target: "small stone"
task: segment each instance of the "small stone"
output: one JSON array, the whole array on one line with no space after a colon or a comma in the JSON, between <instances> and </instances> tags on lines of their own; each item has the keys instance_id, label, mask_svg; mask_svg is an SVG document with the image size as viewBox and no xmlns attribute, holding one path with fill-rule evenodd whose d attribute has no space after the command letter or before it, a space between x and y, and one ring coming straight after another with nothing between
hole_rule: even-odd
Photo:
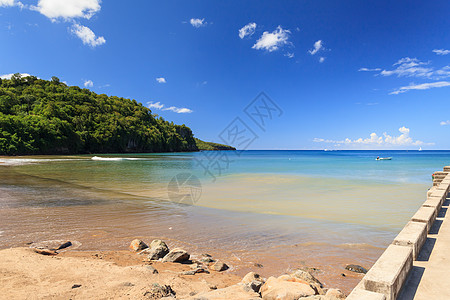
<instances>
[{"instance_id":1,"label":"small stone","mask_svg":"<svg viewBox=\"0 0 450 300\"><path fill-rule=\"evenodd\" d=\"M146 266L146 268L149 272L153 274L157 274L159 273L157 269L152 266Z\"/></svg>"},{"instance_id":2,"label":"small stone","mask_svg":"<svg viewBox=\"0 0 450 300\"><path fill-rule=\"evenodd\" d=\"M130 282L125 282L121 284L124 286L128 286L129 287L134 286L134 284Z\"/></svg>"},{"instance_id":3,"label":"small stone","mask_svg":"<svg viewBox=\"0 0 450 300\"><path fill-rule=\"evenodd\" d=\"M164 262L176 262L181 263L186 261L189 260L190 256L190 254L184 250L179 248L174 248L176 249L171 250L168 254L164 256L163 261Z\"/></svg>"},{"instance_id":4,"label":"small stone","mask_svg":"<svg viewBox=\"0 0 450 300\"><path fill-rule=\"evenodd\" d=\"M58 253L56 251L48 249L33 248L33 251L39 254L44 255L57 255Z\"/></svg>"},{"instance_id":5,"label":"small stone","mask_svg":"<svg viewBox=\"0 0 450 300\"><path fill-rule=\"evenodd\" d=\"M151 299L160 299L164 297L174 297L175 293L172 289L170 285L162 285L162 286L157 283L154 283L152 288L151 291L147 291L144 293L144 297L147 297Z\"/></svg>"},{"instance_id":6,"label":"small stone","mask_svg":"<svg viewBox=\"0 0 450 300\"><path fill-rule=\"evenodd\" d=\"M262 281L263 283L263 280L260 275L254 272L250 272L246 274L241 281L241 283L246 284L248 284L252 282L253 281Z\"/></svg>"},{"instance_id":7,"label":"small stone","mask_svg":"<svg viewBox=\"0 0 450 300\"><path fill-rule=\"evenodd\" d=\"M72 246L72 242L71 241L67 241L58 246L56 250L59 250L64 249L68 247Z\"/></svg>"},{"instance_id":8,"label":"small stone","mask_svg":"<svg viewBox=\"0 0 450 300\"><path fill-rule=\"evenodd\" d=\"M263 265L259 263L254 263L254 266L259 268L263 268Z\"/></svg>"},{"instance_id":9,"label":"small stone","mask_svg":"<svg viewBox=\"0 0 450 300\"><path fill-rule=\"evenodd\" d=\"M345 273L341 273L341 276L346 277L346 274Z\"/></svg>"},{"instance_id":10,"label":"small stone","mask_svg":"<svg viewBox=\"0 0 450 300\"><path fill-rule=\"evenodd\" d=\"M148 247L142 240L136 239L130 243L130 244L129 248L134 251L136 252L148 248Z\"/></svg>"},{"instance_id":11,"label":"small stone","mask_svg":"<svg viewBox=\"0 0 450 300\"><path fill-rule=\"evenodd\" d=\"M72 289L78 288L82 286L81 284L74 284L72 287Z\"/></svg>"},{"instance_id":12,"label":"small stone","mask_svg":"<svg viewBox=\"0 0 450 300\"><path fill-rule=\"evenodd\" d=\"M351 265L348 265L344 268L350 271L358 273L363 273L365 274L369 271L363 267L359 265L349 264Z\"/></svg>"},{"instance_id":13,"label":"small stone","mask_svg":"<svg viewBox=\"0 0 450 300\"><path fill-rule=\"evenodd\" d=\"M218 261L212 265L211 268L212 269L219 272L222 271L224 271L228 269L229 268L225 263Z\"/></svg>"}]
</instances>

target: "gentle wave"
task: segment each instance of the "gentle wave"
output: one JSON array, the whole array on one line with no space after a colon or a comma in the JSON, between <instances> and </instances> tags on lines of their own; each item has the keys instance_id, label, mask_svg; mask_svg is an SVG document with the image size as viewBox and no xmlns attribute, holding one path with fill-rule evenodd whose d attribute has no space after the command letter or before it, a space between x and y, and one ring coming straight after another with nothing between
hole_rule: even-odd
<instances>
[{"instance_id":1,"label":"gentle wave","mask_svg":"<svg viewBox=\"0 0 450 300\"><path fill-rule=\"evenodd\" d=\"M132 160L146 160L143 158L130 158L112 157L103 157L95 156L91 158L91 160L104 161L115 161Z\"/></svg>"},{"instance_id":2,"label":"gentle wave","mask_svg":"<svg viewBox=\"0 0 450 300\"><path fill-rule=\"evenodd\" d=\"M81 160L79 159L53 159L55 158L49 159L34 159L14 158L8 158L6 159L0 159L0 165L13 166L30 164L39 163L46 162L44 163L59 161L66 161Z\"/></svg>"}]
</instances>

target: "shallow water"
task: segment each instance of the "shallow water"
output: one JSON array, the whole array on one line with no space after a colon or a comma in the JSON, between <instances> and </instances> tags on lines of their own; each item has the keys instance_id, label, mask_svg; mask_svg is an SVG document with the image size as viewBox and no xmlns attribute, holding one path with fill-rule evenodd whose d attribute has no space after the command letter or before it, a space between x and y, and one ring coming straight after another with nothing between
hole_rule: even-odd
<instances>
[{"instance_id":1,"label":"shallow water","mask_svg":"<svg viewBox=\"0 0 450 300\"><path fill-rule=\"evenodd\" d=\"M280 274L295 267L306 266L319 268L318 277L330 286L338 286L347 292L358 282L360 275L341 276L346 263L354 263L369 267L382 252L425 199L433 171L440 169L450 161L450 152L438 151L408 152L404 151L384 152L358 151L261 151L225 152L220 151L204 153L104 155L54 156L0 158L0 248L22 245L26 242L54 239L75 239L82 243L81 249L125 249L132 238L162 238L168 241L170 246L182 246L197 254L207 252L228 262L239 275L253 269L266 276ZM190 175L176 179L188 179L188 183L174 193L171 181L179 173ZM376 155L393 157L392 161L374 161ZM179 202L194 202L194 205L179 204ZM263 264L263 268L254 267L254 263ZM212 167L221 163L221 169Z\"/></svg>"}]
</instances>

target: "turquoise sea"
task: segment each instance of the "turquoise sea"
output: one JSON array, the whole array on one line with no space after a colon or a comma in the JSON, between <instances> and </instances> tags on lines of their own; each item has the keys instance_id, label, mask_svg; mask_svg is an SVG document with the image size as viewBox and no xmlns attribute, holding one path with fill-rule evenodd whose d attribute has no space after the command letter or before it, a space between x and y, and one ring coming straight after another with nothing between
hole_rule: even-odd
<instances>
[{"instance_id":1,"label":"turquoise sea","mask_svg":"<svg viewBox=\"0 0 450 300\"><path fill-rule=\"evenodd\" d=\"M27 242L55 239L72 239L81 242L79 250L100 249L125 249L133 238L163 238L172 246L183 246L195 255L207 252L226 261L232 266L231 271L241 274L256 268L255 263L263 264L263 268L256 270L266 276L280 274L295 267L304 266L319 268L318 277L327 284L337 286L348 291L359 281L359 275L341 276L346 263L357 263L369 268L426 198L426 190L432 186L431 174L450 163L450 151L261 151L219 151L187 153L5 157L0 157L0 248L23 245ZM393 158L392 160L376 161L376 156Z\"/></svg>"}]
</instances>

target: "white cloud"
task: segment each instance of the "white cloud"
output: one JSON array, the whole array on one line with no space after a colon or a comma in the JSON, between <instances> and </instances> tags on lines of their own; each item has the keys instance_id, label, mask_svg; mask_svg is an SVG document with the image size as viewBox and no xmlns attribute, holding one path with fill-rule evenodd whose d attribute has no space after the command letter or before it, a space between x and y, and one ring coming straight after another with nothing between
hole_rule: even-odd
<instances>
[{"instance_id":1,"label":"white cloud","mask_svg":"<svg viewBox=\"0 0 450 300\"><path fill-rule=\"evenodd\" d=\"M239 29L239 37L242 39L247 36L252 36L255 32L255 31L257 24L255 23L250 23Z\"/></svg>"},{"instance_id":2,"label":"white cloud","mask_svg":"<svg viewBox=\"0 0 450 300\"><path fill-rule=\"evenodd\" d=\"M372 72L373 71L381 71L381 68L371 68L373 69L362 67L364 68L360 68L358 71Z\"/></svg>"},{"instance_id":3,"label":"white cloud","mask_svg":"<svg viewBox=\"0 0 450 300\"><path fill-rule=\"evenodd\" d=\"M197 28L202 27L207 25L207 22L204 21L204 17L203 19L196 18L192 18L190 19L190 23L193 27Z\"/></svg>"},{"instance_id":4,"label":"white cloud","mask_svg":"<svg viewBox=\"0 0 450 300\"><path fill-rule=\"evenodd\" d=\"M92 80L87 80L84 82L84 86L87 87L93 87L93 85L94 85Z\"/></svg>"},{"instance_id":5,"label":"white cloud","mask_svg":"<svg viewBox=\"0 0 450 300\"><path fill-rule=\"evenodd\" d=\"M326 58L324 57L320 57L319 60L320 63L323 63L324 62Z\"/></svg>"},{"instance_id":6,"label":"white cloud","mask_svg":"<svg viewBox=\"0 0 450 300\"><path fill-rule=\"evenodd\" d=\"M394 91L389 94L398 94L406 92L410 90L425 90L433 88L445 87L450 86L450 82L448 81L441 81L437 82L429 83L418 84L414 84L407 86L401 87Z\"/></svg>"},{"instance_id":7,"label":"white cloud","mask_svg":"<svg viewBox=\"0 0 450 300\"><path fill-rule=\"evenodd\" d=\"M21 8L21 9L25 7L25 6L22 2L14 0L0 0L0 7L10 7L17 6Z\"/></svg>"},{"instance_id":8,"label":"white cloud","mask_svg":"<svg viewBox=\"0 0 450 300\"><path fill-rule=\"evenodd\" d=\"M435 53L438 55L446 55L450 54L450 50L439 49L435 49L431 51Z\"/></svg>"},{"instance_id":9,"label":"white cloud","mask_svg":"<svg viewBox=\"0 0 450 300\"><path fill-rule=\"evenodd\" d=\"M159 110L168 111L172 111L176 113L192 113L193 111L193 110L186 108L181 108L173 106L167 107L164 106L166 105L159 103L161 102L152 103L154 102L148 102L147 104L149 108L154 108Z\"/></svg>"},{"instance_id":10,"label":"white cloud","mask_svg":"<svg viewBox=\"0 0 450 300\"><path fill-rule=\"evenodd\" d=\"M105 38L103 36L99 37L97 37L93 31L89 28L85 26L76 23L71 27L71 32L77 36L82 40L83 44L88 45L92 47L100 46L106 42Z\"/></svg>"},{"instance_id":11,"label":"white cloud","mask_svg":"<svg viewBox=\"0 0 450 300\"><path fill-rule=\"evenodd\" d=\"M159 77L155 79L157 80L156 81L159 83L166 83L166 79L163 77Z\"/></svg>"},{"instance_id":12,"label":"white cloud","mask_svg":"<svg viewBox=\"0 0 450 300\"><path fill-rule=\"evenodd\" d=\"M450 120L446 120L448 121L444 121L440 122L440 125L443 126L450 125Z\"/></svg>"},{"instance_id":13,"label":"white cloud","mask_svg":"<svg viewBox=\"0 0 450 300\"><path fill-rule=\"evenodd\" d=\"M270 52L275 51L287 44L291 43L288 41L290 32L289 30L285 30L280 26L278 26L277 29L270 33L270 32L265 31L262 35L252 47L254 49L260 50L261 49L266 50Z\"/></svg>"},{"instance_id":14,"label":"white cloud","mask_svg":"<svg viewBox=\"0 0 450 300\"><path fill-rule=\"evenodd\" d=\"M396 136L391 136L385 132L382 136L377 135L377 133L371 133L368 138L359 138L353 140L349 138L345 138L344 140L333 140L329 139L317 138L313 139L313 142L320 143L325 143L334 144L337 146L341 146L341 145L353 147L373 147L377 148L388 147L416 146L423 145L431 145L434 143L425 143L419 140L413 140L410 136L410 129L403 126L404 127L399 128L400 135Z\"/></svg>"},{"instance_id":15,"label":"white cloud","mask_svg":"<svg viewBox=\"0 0 450 300\"><path fill-rule=\"evenodd\" d=\"M315 42L313 46L314 48L308 51L311 55L314 55L321 50L325 49L323 48L323 44L322 40L319 40Z\"/></svg>"},{"instance_id":16,"label":"white cloud","mask_svg":"<svg viewBox=\"0 0 450 300\"><path fill-rule=\"evenodd\" d=\"M0 75L0 79L11 79L11 77L15 74L13 73L9 74ZM31 76L30 74L26 73L20 73L20 74L22 78L25 77Z\"/></svg>"},{"instance_id":17,"label":"white cloud","mask_svg":"<svg viewBox=\"0 0 450 300\"><path fill-rule=\"evenodd\" d=\"M84 18L89 19L96 13L101 10L100 0L39 0L38 5L31 8L37 11L44 15L53 21L59 18L63 19L68 20L76 18Z\"/></svg>"}]
</instances>

